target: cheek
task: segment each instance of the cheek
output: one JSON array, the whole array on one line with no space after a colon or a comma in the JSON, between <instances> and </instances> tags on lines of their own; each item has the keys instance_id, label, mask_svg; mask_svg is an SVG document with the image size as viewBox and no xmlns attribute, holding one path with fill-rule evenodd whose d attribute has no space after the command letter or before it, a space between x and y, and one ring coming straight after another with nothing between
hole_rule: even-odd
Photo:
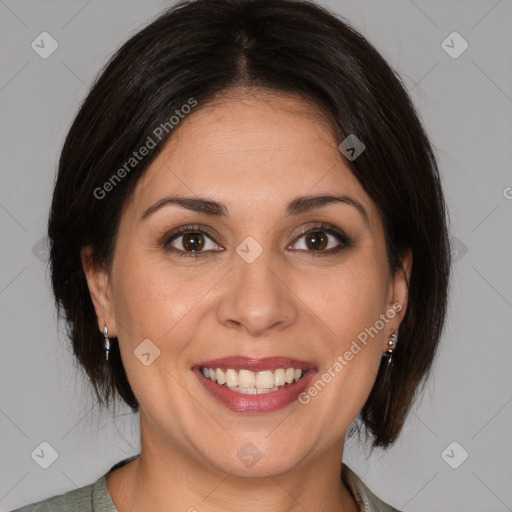
<instances>
[{"instance_id":1,"label":"cheek","mask_svg":"<svg viewBox=\"0 0 512 512\"><path fill-rule=\"evenodd\" d=\"M340 267L331 269L328 273L302 280L302 289L298 294L304 301L319 321L325 328L325 333L329 335L329 339L337 339L341 344L338 348L342 348L343 342L350 341L366 328L374 325L384 311L388 290L386 272L377 264L374 256L369 252L365 254L357 254Z\"/></svg>"},{"instance_id":2,"label":"cheek","mask_svg":"<svg viewBox=\"0 0 512 512\"><path fill-rule=\"evenodd\" d=\"M146 407L160 400L168 400L176 404L180 399L180 386L172 386L173 376L187 358L186 353L193 327L190 322L194 314L194 307L201 297L200 289L183 272L179 272L149 258L138 261L134 258L123 257L119 262L114 296L115 314L122 360L129 382L140 404ZM148 352L149 356L145 364L142 354Z\"/></svg>"},{"instance_id":3,"label":"cheek","mask_svg":"<svg viewBox=\"0 0 512 512\"><path fill-rule=\"evenodd\" d=\"M374 383L382 357L382 342L390 327L379 319L385 311L388 281L386 271L371 251L365 251L346 261L344 265L329 273L328 279L325 275L308 280L309 285L303 289L300 296L307 297L306 304L312 312L318 328L321 332L321 341L316 348L323 364L310 390L312 392L311 401L317 395L321 397L314 406L326 411L332 421L344 428L346 420L356 416L366 400Z\"/></svg>"},{"instance_id":4,"label":"cheek","mask_svg":"<svg viewBox=\"0 0 512 512\"><path fill-rule=\"evenodd\" d=\"M213 271L199 274L192 266L187 267L178 263L172 265L160 256L148 254L147 251L133 251L133 258L125 257L119 261L119 269L123 269L118 274L115 291L115 316L119 324L118 329L125 351L132 350L145 339L153 341L161 351L161 361L167 360L170 365L178 365L180 352L186 349L198 324L198 316L203 311L202 304L207 302L206 294L219 279L219 274Z\"/></svg>"}]
</instances>

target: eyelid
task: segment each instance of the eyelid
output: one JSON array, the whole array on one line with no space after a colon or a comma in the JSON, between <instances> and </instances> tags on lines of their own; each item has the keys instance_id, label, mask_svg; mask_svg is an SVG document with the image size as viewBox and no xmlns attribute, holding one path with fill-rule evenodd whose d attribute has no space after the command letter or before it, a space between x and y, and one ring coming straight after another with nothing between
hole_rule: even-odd
<instances>
[{"instance_id":1,"label":"eyelid","mask_svg":"<svg viewBox=\"0 0 512 512\"><path fill-rule=\"evenodd\" d=\"M297 239L305 234L310 233L317 231L321 231L338 236L338 237L343 239L346 243L350 243L350 237L341 229L329 223L324 222L316 223L313 222L302 228L296 236Z\"/></svg>"},{"instance_id":2,"label":"eyelid","mask_svg":"<svg viewBox=\"0 0 512 512\"><path fill-rule=\"evenodd\" d=\"M199 233L206 234L210 238L216 243L219 243L215 240L218 238L223 238L215 232L206 226L195 224L197 225L188 225L180 226L166 233L162 238L161 243L165 245L169 244L174 237L178 237L185 234L192 233Z\"/></svg>"}]
</instances>

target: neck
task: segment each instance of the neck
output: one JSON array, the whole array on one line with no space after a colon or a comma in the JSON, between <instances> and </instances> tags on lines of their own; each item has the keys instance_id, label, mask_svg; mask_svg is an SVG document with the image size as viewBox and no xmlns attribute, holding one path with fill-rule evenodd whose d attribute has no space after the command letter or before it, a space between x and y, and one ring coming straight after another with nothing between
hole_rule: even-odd
<instances>
[{"instance_id":1,"label":"neck","mask_svg":"<svg viewBox=\"0 0 512 512\"><path fill-rule=\"evenodd\" d=\"M239 476L222 471L180 446L157 442L154 436L141 435L141 456L110 474L107 483L109 491L119 512L129 512L137 510L156 510L167 512L179 510L189 512L252 512L264 510L271 512L302 512L306 510L328 512L355 512L359 510L351 494L342 481L340 475L342 460L343 442L312 459L284 472L255 477Z\"/></svg>"}]
</instances>

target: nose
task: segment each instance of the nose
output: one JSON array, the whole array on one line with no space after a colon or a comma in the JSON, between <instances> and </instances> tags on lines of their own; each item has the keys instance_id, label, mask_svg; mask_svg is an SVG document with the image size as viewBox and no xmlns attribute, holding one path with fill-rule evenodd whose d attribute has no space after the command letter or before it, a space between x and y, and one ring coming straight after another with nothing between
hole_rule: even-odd
<instances>
[{"instance_id":1,"label":"nose","mask_svg":"<svg viewBox=\"0 0 512 512\"><path fill-rule=\"evenodd\" d=\"M277 261L272 261L271 251L264 251L255 261L248 263L236 254L234 267L223 282L224 289L217 310L218 322L228 327L243 330L253 336L262 336L271 331L284 329L294 323L297 317L297 308L289 277L285 270L283 265L279 265Z\"/></svg>"}]
</instances>

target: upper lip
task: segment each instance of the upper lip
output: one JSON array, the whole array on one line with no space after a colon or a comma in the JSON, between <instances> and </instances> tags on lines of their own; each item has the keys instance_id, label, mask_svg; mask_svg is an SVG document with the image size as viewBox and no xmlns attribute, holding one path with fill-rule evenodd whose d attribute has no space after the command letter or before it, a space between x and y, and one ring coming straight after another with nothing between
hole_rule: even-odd
<instances>
[{"instance_id":1,"label":"upper lip","mask_svg":"<svg viewBox=\"0 0 512 512\"><path fill-rule=\"evenodd\" d=\"M195 367L244 369L255 371L273 370L279 368L284 368L291 367L297 369L303 369L305 370L317 368L313 363L283 356L277 356L258 358L239 355L235 355L222 358L214 359L200 362L194 365Z\"/></svg>"}]
</instances>

